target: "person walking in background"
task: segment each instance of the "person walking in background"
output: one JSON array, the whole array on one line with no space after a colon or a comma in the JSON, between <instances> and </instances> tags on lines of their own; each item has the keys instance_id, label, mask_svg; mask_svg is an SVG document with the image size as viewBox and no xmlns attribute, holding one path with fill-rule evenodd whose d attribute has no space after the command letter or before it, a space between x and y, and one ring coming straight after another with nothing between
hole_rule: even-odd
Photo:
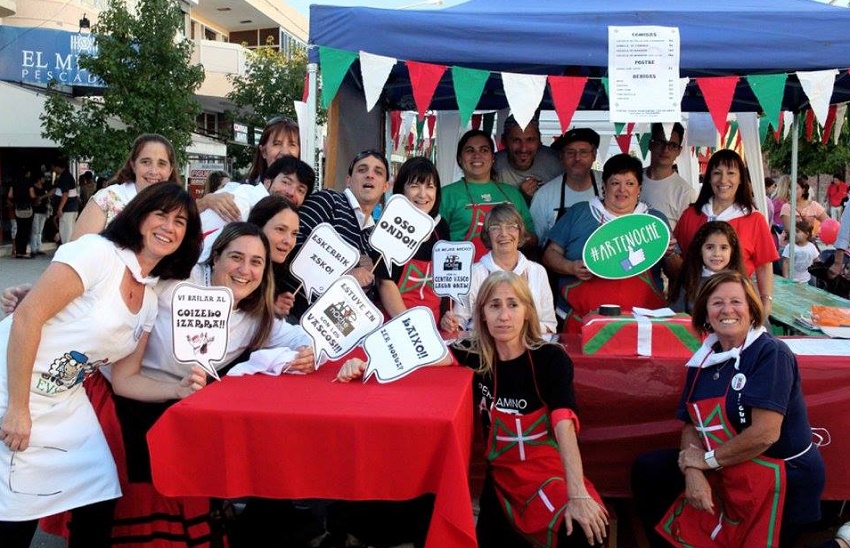
<instances>
[{"instance_id":1,"label":"person walking in background","mask_svg":"<svg viewBox=\"0 0 850 548\"><path fill-rule=\"evenodd\" d=\"M41 246L43 241L43 231L48 215L48 192L45 186L45 178L43 173L39 172L36 176L32 186L32 191L35 197L33 199L33 220L30 241L30 251L32 256L45 255L41 250Z\"/></svg>"},{"instance_id":2,"label":"person walking in background","mask_svg":"<svg viewBox=\"0 0 850 548\"><path fill-rule=\"evenodd\" d=\"M68 159L64 157L58 157L51 164L52 171L57 177L54 195L54 218L57 224L61 243L66 243L71 240L74 226L79 213L79 196L76 182L69 169Z\"/></svg>"},{"instance_id":3,"label":"person walking in background","mask_svg":"<svg viewBox=\"0 0 850 548\"><path fill-rule=\"evenodd\" d=\"M13 202L17 228L14 240L14 256L17 258L33 258L34 255L27 255L27 245L30 239L33 220L33 200L35 196L32 188L31 173L28 169L23 176L18 178L9 190L8 198Z\"/></svg>"},{"instance_id":4,"label":"person walking in background","mask_svg":"<svg viewBox=\"0 0 850 548\"><path fill-rule=\"evenodd\" d=\"M848 198L848 184L842 180L842 174L835 173L831 182L827 189L827 198L829 209L829 214L832 219L837 220L841 218L844 204Z\"/></svg>"}]
</instances>

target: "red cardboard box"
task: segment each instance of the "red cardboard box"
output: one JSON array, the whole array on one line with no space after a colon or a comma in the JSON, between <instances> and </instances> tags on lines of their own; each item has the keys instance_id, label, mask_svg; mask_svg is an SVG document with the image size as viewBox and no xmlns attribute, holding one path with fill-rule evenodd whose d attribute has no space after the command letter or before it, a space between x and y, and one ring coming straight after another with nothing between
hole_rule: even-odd
<instances>
[{"instance_id":1,"label":"red cardboard box","mask_svg":"<svg viewBox=\"0 0 850 548\"><path fill-rule=\"evenodd\" d=\"M690 358L703 342L691 325L691 315L680 314L672 317L662 318L652 318L628 316L613 316L591 315L587 317L582 328L582 349L584 354L603 356L649 356Z\"/></svg>"}]
</instances>

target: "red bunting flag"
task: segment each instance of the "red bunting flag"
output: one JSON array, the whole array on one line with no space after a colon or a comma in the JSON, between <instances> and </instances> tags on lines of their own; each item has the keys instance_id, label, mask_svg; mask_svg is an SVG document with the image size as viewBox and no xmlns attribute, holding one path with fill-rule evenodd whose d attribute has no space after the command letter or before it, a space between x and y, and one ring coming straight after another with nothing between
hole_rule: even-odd
<instances>
[{"instance_id":1,"label":"red bunting flag","mask_svg":"<svg viewBox=\"0 0 850 548\"><path fill-rule=\"evenodd\" d=\"M302 98L302 102L306 103L309 95L309 74L305 72L303 91Z\"/></svg>"},{"instance_id":2,"label":"red bunting flag","mask_svg":"<svg viewBox=\"0 0 850 548\"><path fill-rule=\"evenodd\" d=\"M417 108L419 120L423 119L426 111L429 107L437 86L447 68L446 66L412 61L406 61L410 79L412 91Z\"/></svg>"},{"instance_id":3,"label":"red bunting flag","mask_svg":"<svg viewBox=\"0 0 850 548\"><path fill-rule=\"evenodd\" d=\"M722 135L726 135L727 119L731 106L739 76L726 76L724 77L704 77L695 79L703 95L706 105L718 131Z\"/></svg>"},{"instance_id":4,"label":"red bunting flag","mask_svg":"<svg viewBox=\"0 0 850 548\"><path fill-rule=\"evenodd\" d=\"M784 124L784 116L780 115L778 123L778 127L775 129L774 133L775 141L780 144L780 137L782 133Z\"/></svg>"},{"instance_id":5,"label":"red bunting flag","mask_svg":"<svg viewBox=\"0 0 850 548\"><path fill-rule=\"evenodd\" d=\"M836 111L837 105L830 105L827 118L825 125L823 129L822 140L822 144L827 144L835 122L836 118Z\"/></svg>"},{"instance_id":6,"label":"red bunting flag","mask_svg":"<svg viewBox=\"0 0 850 548\"><path fill-rule=\"evenodd\" d=\"M634 130L635 123L631 122L626 125L626 126L624 131L620 134L615 136L615 138L619 146L622 153L626 154L629 152L633 128Z\"/></svg>"},{"instance_id":7,"label":"red bunting flag","mask_svg":"<svg viewBox=\"0 0 850 548\"><path fill-rule=\"evenodd\" d=\"M393 150L398 149L399 143L400 133L402 121L401 111L390 111L391 131L391 137L394 145Z\"/></svg>"},{"instance_id":8,"label":"red bunting flag","mask_svg":"<svg viewBox=\"0 0 850 548\"><path fill-rule=\"evenodd\" d=\"M588 78L584 77L556 76L549 76L548 81L555 109L559 119L562 133L566 132L570 125L573 116L578 106Z\"/></svg>"},{"instance_id":9,"label":"red bunting flag","mask_svg":"<svg viewBox=\"0 0 850 548\"><path fill-rule=\"evenodd\" d=\"M808 109L806 112L805 128L806 136L807 141L811 142L813 140L813 136L815 117L814 111L812 109Z\"/></svg>"},{"instance_id":10,"label":"red bunting flag","mask_svg":"<svg viewBox=\"0 0 850 548\"><path fill-rule=\"evenodd\" d=\"M483 115L481 114L473 114L471 118L471 127L476 130L480 129L482 121Z\"/></svg>"},{"instance_id":11,"label":"red bunting flag","mask_svg":"<svg viewBox=\"0 0 850 548\"><path fill-rule=\"evenodd\" d=\"M434 131L436 122L436 116L432 114L426 117L426 120L428 129L428 133L431 140L435 139Z\"/></svg>"}]
</instances>

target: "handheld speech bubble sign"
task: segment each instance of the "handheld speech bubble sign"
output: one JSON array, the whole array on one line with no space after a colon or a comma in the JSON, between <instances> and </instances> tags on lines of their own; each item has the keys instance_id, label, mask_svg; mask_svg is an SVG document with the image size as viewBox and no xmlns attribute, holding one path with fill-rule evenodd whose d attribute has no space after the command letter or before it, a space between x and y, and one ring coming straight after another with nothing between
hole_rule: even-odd
<instances>
[{"instance_id":1,"label":"handheld speech bubble sign","mask_svg":"<svg viewBox=\"0 0 850 548\"><path fill-rule=\"evenodd\" d=\"M228 326L233 303L232 291L226 287L205 287L182 281L175 288L172 298L172 317L173 353L176 360L182 363L197 363L214 378L219 379L216 369L212 362L219 362L225 357L229 335Z\"/></svg>"},{"instance_id":2,"label":"handheld speech bubble sign","mask_svg":"<svg viewBox=\"0 0 850 548\"><path fill-rule=\"evenodd\" d=\"M460 303L460 296L469 294L471 282L471 272L475 249L473 244L467 241L455 242L441 240L434 245L432 259L434 269L433 286L436 295L451 297Z\"/></svg>"},{"instance_id":3,"label":"handheld speech bubble sign","mask_svg":"<svg viewBox=\"0 0 850 548\"><path fill-rule=\"evenodd\" d=\"M341 277L344 273L357 266L360 255L359 250L341 238L330 223L320 223L313 230L293 260L291 266L291 273L302 282L308 301L325 292L330 285Z\"/></svg>"},{"instance_id":4,"label":"handheld speech bubble sign","mask_svg":"<svg viewBox=\"0 0 850 548\"><path fill-rule=\"evenodd\" d=\"M429 215L416 207L404 195L393 195L388 201L370 237L370 243L373 248L380 252L388 268L391 262L401 266L407 263L414 255L420 246L432 233L436 224L434 219Z\"/></svg>"},{"instance_id":5,"label":"handheld speech bubble sign","mask_svg":"<svg viewBox=\"0 0 850 548\"><path fill-rule=\"evenodd\" d=\"M356 279L349 274L336 280L306 311L301 318L300 325L313 340L314 353L318 363L323 363L325 358L336 359L346 355L366 335L381 325L383 317L380 311L366 296Z\"/></svg>"},{"instance_id":6,"label":"handheld speech bubble sign","mask_svg":"<svg viewBox=\"0 0 850 548\"><path fill-rule=\"evenodd\" d=\"M364 383L374 374L379 383L388 383L399 379L421 367L437 363L448 355L448 350L437 328L433 314L427 307L418 306L408 310L385 324L379 329L367 336L364 342L364 346L368 359L368 365L363 376Z\"/></svg>"},{"instance_id":7,"label":"handheld speech bubble sign","mask_svg":"<svg viewBox=\"0 0 850 548\"><path fill-rule=\"evenodd\" d=\"M591 234L584 245L582 257L587 269L598 277L606 279L622 279L636 276L646 271L660 261L666 252L670 239L670 232L667 224L657 217L647 214L628 214L604 223Z\"/></svg>"}]
</instances>

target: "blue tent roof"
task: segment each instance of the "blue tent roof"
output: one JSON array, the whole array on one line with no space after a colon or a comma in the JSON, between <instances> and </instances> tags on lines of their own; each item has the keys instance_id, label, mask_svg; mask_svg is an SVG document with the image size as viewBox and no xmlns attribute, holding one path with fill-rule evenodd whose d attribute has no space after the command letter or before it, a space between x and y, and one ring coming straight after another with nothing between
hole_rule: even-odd
<instances>
[{"instance_id":1,"label":"blue tent roof","mask_svg":"<svg viewBox=\"0 0 850 548\"><path fill-rule=\"evenodd\" d=\"M310 44L352 51L361 50L394 58L491 70L542 74L602 76L607 73L608 50L607 46L608 26L653 25L678 27L681 35L681 76L740 75L828 69L841 70L832 102L841 102L850 100L850 10L807 0L733 0L718 5L699 0L660 2L656 0L471 0L463 4L439 10L394 10L313 5L310 9ZM386 87L385 96L388 107L405 106L411 96L405 67L398 63ZM607 98L597 80L589 82L580 108L607 109ZM808 103L795 77L790 77L782 106L793 111L805 107ZM500 108L506 104L497 75L492 76L479 108ZM445 74L431 108L456 108L449 74ZM746 84L739 83L733 110L758 110L758 103ZM705 110L705 104L692 83L683 102L684 110ZM359 70L351 70L350 78L359 79ZM552 108L547 92L543 108ZM317 52L313 50L310 57L316 61Z\"/></svg>"}]
</instances>

